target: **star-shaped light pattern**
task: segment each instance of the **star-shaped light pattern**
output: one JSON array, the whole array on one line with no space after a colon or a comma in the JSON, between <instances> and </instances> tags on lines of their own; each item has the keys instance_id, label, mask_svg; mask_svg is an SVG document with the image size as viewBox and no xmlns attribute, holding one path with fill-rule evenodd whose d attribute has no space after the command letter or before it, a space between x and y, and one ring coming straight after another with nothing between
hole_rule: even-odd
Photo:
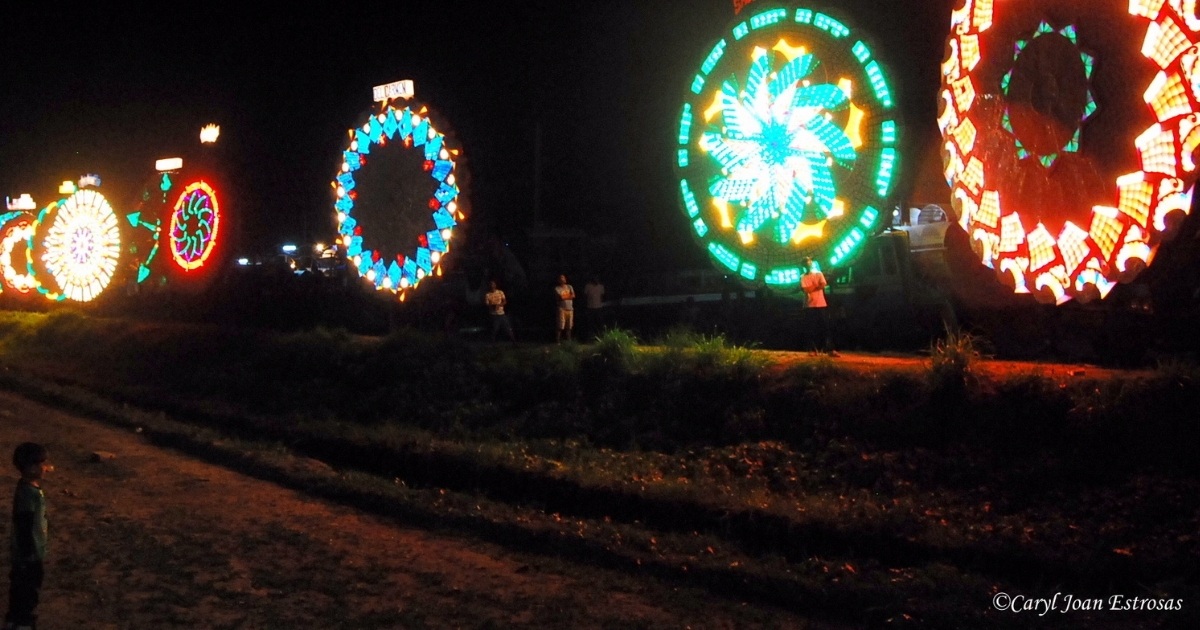
<instances>
[{"instance_id":1,"label":"star-shaped light pattern","mask_svg":"<svg viewBox=\"0 0 1200 630\"><path fill-rule=\"evenodd\" d=\"M768 222L774 223L773 238L784 245L801 234L801 223L814 224L828 219L833 214L836 191L832 171L832 163L851 169L858 155L845 131L832 123L830 113L848 108L849 96L834 84L811 84L807 79L820 63L813 54L804 53L791 56L755 47L745 90L740 90L735 76L725 80L718 92L722 126L713 125L701 137L700 145L720 167L723 175L708 188L714 198L736 203L743 208L734 225L745 243ZM779 57L783 59L782 68L775 70Z\"/></svg>"},{"instance_id":2,"label":"star-shaped light pattern","mask_svg":"<svg viewBox=\"0 0 1200 630\"><path fill-rule=\"evenodd\" d=\"M212 254L218 241L221 215L216 191L205 181L196 181L185 186L174 206L171 214L168 233L173 262L181 269L188 272L201 268Z\"/></svg>"},{"instance_id":3,"label":"star-shaped light pattern","mask_svg":"<svg viewBox=\"0 0 1200 630\"><path fill-rule=\"evenodd\" d=\"M1065 145L1050 153L1040 154L1035 149L1025 146L1025 142L1014 129L1010 113L1006 109L1002 119L1002 126L1012 136L1017 149L1017 154L1020 159L1034 157L1046 168L1052 167L1061 153L1076 153L1079 149L1083 125L1095 112L1097 107L1090 85L1094 68L1094 58L1081 50L1078 53L1084 69L1085 77L1089 84L1086 94L1086 100L1079 124L1075 127L1073 136ZM1078 41L1075 27L1070 25L1056 31L1048 22L1042 21L1031 38L1018 40L1015 45L1014 65L1020 61L1020 56L1034 39L1049 34L1057 33L1078 47ZM1001 90L1006 97L1010 96L1009 88L1016 67L1005 74L1001 81Z\"/></svg>"},{"instance_id":4,"label":"star-shaped light pattern","mask_svg":"<svg viewBox=\"0 0 1200 630\"><path fill-rule=\"evenodd\" d=\"M466 216L459 210L460 192L455 173L459 150L450 147L447 137L437 130L429 118L427 109L386 105L381 112L373 116L359 128L350 130L351 145L344 151L340 171L332 183L335 194L339 239L354 269L378 289L395 293L401 300L425 278L431 275L440 275L442 260L449 251L454 229ZM408 253L387 253L369 248L354 212L358 192L354 173L365 166L371 150L398 144L406 149L422 151L424 158L424 167L437 185L428 203L435 229L413 236L416 243L415 251Z\"/></svg>"},{"instance_id":5,"label":"star-shaped light pattern","mask_svg":"<svg viewBox=\"0 0 1200 630\"><path fill-rule=\"evenodd\" d=\"M1010 142L1016 137L1007 102L999 125L990 125L985 103L1008 99L1012 72L1004 73L996 86L985 82L985 76L998 76L991 64L1017 62L1036 38L1055 34L1078 46L1075 27L1057 29L1042 21L1031 38L1010 43L1017 56L988 50L1001 37L991 30L1012 6L988 0L965 0L952 14L947 60L943 61L939 121L944 143L944 164L955 208L982 261L1011 283L1015 292L1034 292L1039 300L1061 304L1074 298L1085 300L1105 297L1118 282L1129 282L1152 261L1158 246L1189 212L1196 175L1195 152L1200 143L1200 75L1197 66L1200 25L1194 0L1129 0L1126 18L1146 33L1140 43L1105 32L1093 32L1091 47L1102 52L1125 46L1136 46L1153 76L1141 95L1148 109L1138 113L1119 112L1112 115L1151 121L1148 127L1133 129L1128 143L1135 161L1107 155L1091 157L1140 164L1140 170L1118 175L1106 195L1107 200L1072 220L1061 219L1050 225L1029 215L1018 217L1013 191L1006 188L1006 166L982 158L981 147L996 145L991 134L1003 134ZM1048 170L1067 153L1081 151L1082 137L1078 130L1059 150L1036 152L1017 139L1017 159L1036 158ZM1078 52L1090 85L1079 129L1097 107L1090 89L1095 66L1089 53ZM1112 11L1111 6L1088 6L1087 11ZM1038 7L1035 2L1020 7Z\"/></svg>"},{"instance_id":6,"label":"star-shaped light pattern","mask_svg":"<svg viewBox=\"0 0 1200 630\"><path fill-rule=\"evenodd\" d=\"M121 250L120 235L117 217L109 203L101 193L91 189L83 189L43 210L37 222L48 227L39 247L32 247L59 289L55 290L42 284L37 289L51 299L58 301L66 299L82 302L91 301L100 295L109 284L115 272Z\"/></svg>"},{"instance_id":7,"label":"star-shaped light pattern","mask_svg":"<svg viewBox=\"0 0 1200 630\"><path fill-rule=\"evenodd\" d=\"M784 288L799 286L801 258L812 256L826 269L849 263L874 229L891 190L897 155L898 126L890 111L894 106L891 91L880 64L869 46L842 22L829 15L809 9L770 8L733 24L729 38L719 40L701 63L680 116L677 155L683 208L695 236L718 264L748 282Z\"/></svg>"}]
</instances>

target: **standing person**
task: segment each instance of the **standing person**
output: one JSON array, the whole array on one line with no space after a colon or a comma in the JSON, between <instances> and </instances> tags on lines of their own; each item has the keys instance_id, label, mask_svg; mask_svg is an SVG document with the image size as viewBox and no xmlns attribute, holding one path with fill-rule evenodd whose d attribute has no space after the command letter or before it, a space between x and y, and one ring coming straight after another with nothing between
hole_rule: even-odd
<instances>
[{"instance_id":1,"label":"standing person","mask_svg":"<svg viewBox=\"0 0 1200 630\"><path fill-rule=\"evenodd\" d=\"M592 276L584 286L585 302L585 318L586 334L592 337L597 337L601 332L604 320L603 316L605 287L596 276Z\"/></svg>"},{"instance_id":2,"label":"standing person","mask_svg":"<svg viewBox=\"0 0 1200 630\"><path fill-rule=\"evenodd\" d=\"M810 346L814 352L823 352L832 357L841 356L833 347L825 290L827 282L823 274L815 265L811 257L805 257L803 261L805 272L801 278L801 287L806 295L806 327L809 337Z\"/></svg>"},{"instance_id":3,"label":"standing person","mask_svg":"<svg viewBox=\"0 0 1200 630\"><path fill-rule=\"evenodd\" d=\"M510 321L505 311L505 307L507 303L505 293L499 289L496 280L491 280L489 292L485 294L484 301L488 308L492 324L491 340L495 342L498 331L503 331L510 341L515 341L515 335Z\"/></svg>"},{"instance_id":4,"label":"standing person","mask_svg":"<svg viewBox=\"0 0 1200 630\"><path fill-rule=\"evenodd\" d=\"M573 287L568 283L565 275L560 275L555 290L557 297L557 314L556 343L560 342L565 336L566 341L571 341L574 319L573 301L576 296Z\"/></svg>"},{"instance_id":5,"label":"standing person","mask_svg":"<svg viewBox=\"0 0 1200 630\"><path fill-rule=\"evenodd\" d=\"M35 630L40 590L43 583L48 534L45 496L40 482L52 467L48 462L48 453L43 445L27 442L19 445L14 452L12 461L21 474L14 496L12 514L11 562L9 604L5 619L5 629L22 630Z\"/></svg>"}]
</instances>

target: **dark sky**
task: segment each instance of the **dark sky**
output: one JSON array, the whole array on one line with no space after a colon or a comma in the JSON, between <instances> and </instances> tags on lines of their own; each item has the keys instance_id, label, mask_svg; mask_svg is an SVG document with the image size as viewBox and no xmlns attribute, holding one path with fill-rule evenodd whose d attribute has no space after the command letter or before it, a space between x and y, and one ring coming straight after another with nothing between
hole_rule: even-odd
<instances>
[{"instance_id":1,"label":"dark sky","mask_svg":"<svg viewBox=\"0 0 1200 630\"><path fill-rule=\"evenodd\" d=\"M695 69L733 17L731 0L598 0L591 2L445 0L374 3L335 3L313 10L298 2L272 14L176 2L132 10L113 3L63 10L48 2L5 2L0 10L0 195L31 192L42 205L52 199L58 182L96 171L106 179L102 190L118 205L129 204L153 171L153 160L194 151L200 126L211 121L222 125L220 155L236 187L235 211L241 214L245 247L263 247L294 239L319 240L335 232L330 186L349 127L359 124L372 108L371 86L405 78L414 79L418 96L449 120L466 154L474 219L507 236L527 226L535 217L535 128L541 127L539 218L548 224L631 236L630 247L691 246L677 200L672 163L678 111ZM855 0L828 4L854 27L866 31L893 72L914 154L926 154L936 136L936 91L951 0ZM910 187L917 160L910 158L900 191Z\"/></svg>"}]
</instances>

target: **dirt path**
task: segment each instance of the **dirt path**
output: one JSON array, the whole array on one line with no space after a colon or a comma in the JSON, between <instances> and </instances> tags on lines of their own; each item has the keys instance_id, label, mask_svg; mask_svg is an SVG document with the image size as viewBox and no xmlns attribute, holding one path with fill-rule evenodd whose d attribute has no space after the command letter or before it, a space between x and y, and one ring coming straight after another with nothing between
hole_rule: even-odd
<instances>
[{"instance_id":1,"label":"dirt path","mask_svg":"<svg viewBox=\"0 0 1200 630\"><path fill-rule=\"evenodd\" d=\"M547 558L514 553L493 544L405 527L146 443L138 434L57 411L7 392L0 392L0 459L11 474L0 476L5 484L15 482L15 472L7 463L13 446L25 440L47 443L56 467L46 481L51 530L51 547L41 611L42 629L173 628L282 628L635 627L810 627L801 620L775 611L760 610L648 580L634 583L626 576ZM6 502L0 532L7 542L9 531ZM93 460L96 450L114 454L112 459ZM7 569L0 580L7 592Z\"/></svg>"}]
</instances>

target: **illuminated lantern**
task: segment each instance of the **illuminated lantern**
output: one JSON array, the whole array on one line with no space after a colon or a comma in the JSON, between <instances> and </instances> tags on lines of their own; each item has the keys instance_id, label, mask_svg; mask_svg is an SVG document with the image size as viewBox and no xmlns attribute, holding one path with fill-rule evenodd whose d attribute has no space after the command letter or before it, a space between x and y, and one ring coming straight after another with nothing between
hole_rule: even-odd
<instances>
[{"instance_id":1,"label":"illuminated lantern","mask_svg":"<svg viewBox=\"0 0 1200 630\"><path fill-rule=\"evenodd\" d=\"M27 212L11 212L0 215L0 279L3 283L4 291L11 293L28 294L36 289L37 284L35 279L28 269L27 252L30 240L33 234L36 217L32 214Z\"/></svg>"},{"instance_id":2,"label":"illuminated lantern","mask_svg":"<svg viewBox=\"0 0 1200 630\"><path fill-rule=\"evenodd\" d=\"M142 284L162 277L163 258L159 255L163 248L164 221L169 219L168 213L178 191L179 170L182 166L182 160L160 160L156 172L147 183L138 198L133 211L125 214L121 223L125 253L123 261L124 281Z\"/></svg>"},{"instance_id":3,"label":"illuminated lantern","mask_svg":"<svg viewBox=\"0 0 1200 630\"><path fill-rule=\"evenodd\" d=\"M675 164L683 212L694 236L719 266L744 280L783 290L799 289L802 259L809 255L825 270L848 265L880 224L882 209L889 208L898 158L899 122L886 72L871 44L834 15L809 8L785 8L756 3L747 7L724 36L705 54L692 78L678 122Z\"/></svg>"},{"instance_id":4,"label":"illuminated lantern","mask_svg":"<svg viewBox=\"0 0 1200 630\"><path fill-rule=\"evenodd\" d=\"M1105 297L1118 282L1129 282L1151 262L1159 245L1174 232L1190 209L1195 173L1194 153L1200 139L1196 105L1200 104L1200 76L1195 69L1199 27L1194 0L1141 0L1104 2L1025 0L967 0L953 12L939 102L945 172L959 219L982 262L1018 293L1033 293L1039 301L1061 304L1074 298L1084 301Z\"/></svg>"},{"instance_id":5,"label":"illuminated lantern","mask_svg":"<svg viewBox=\"0 0 1200 630\"><path fill-rule=\"evenodd\" d=\"M394 97L383 97L381 108L357 128L349 130L350 144L341 156L340 167L332 183L339 242L352 268L380 291L388 291L401 300L427 277L440 274L456 228L465 218L460 149L452 137L443 133L428 108L411 101L411 91L399 97L409 104L399 108L392 104Z\"/></svg>"},{"instance_id":6,"label":"illuminated lantern","mask_svg":"<svg viewBox=\"0 0 1200 630\"><path fill-rule=\"evenodd\" d=\"M228 243L230 235L229 195L223 194L229 187L227 181L220 177L221 169L213 167L199 168L187 163L179 172L160 173L160 186L169 186L166 205L161 208L160 231L157 256L148 267L151 279L157 282L161 273L170 291L186 293L202 293L229 266ZM143 229L152 229L155 223L147 218L142 220L151 224Z\"/></svg>"},{"instance_id":7,"label":"illuminated lantern","mask_svg":"<svg viewBox=\"0 0 1200 630\"><path fill-rule=\"evenodd\" d=\"M32 269L37 291L53 301L70 300L80 302L88 302L95 299L108 287L116 272L121 250L120 232L116 215L106 198L94 189L84 188L65 198L48 206L41 211L28 242L27 257L28 267Z\"/></svg>"},{"instance_id":8,"label":"illuminated lantern","mask_svg":"<svg viewBox=\"0 0 1200 630\"><path fill-rule=\"evenodd\" d=\"M169 240L172 259L179 269L188 272L200 269L209 259L214 250L218 240L221 216L216 192L206 181L194 181L184 187L171 210L167 235Z\"/></svg>"}]
</instances>

